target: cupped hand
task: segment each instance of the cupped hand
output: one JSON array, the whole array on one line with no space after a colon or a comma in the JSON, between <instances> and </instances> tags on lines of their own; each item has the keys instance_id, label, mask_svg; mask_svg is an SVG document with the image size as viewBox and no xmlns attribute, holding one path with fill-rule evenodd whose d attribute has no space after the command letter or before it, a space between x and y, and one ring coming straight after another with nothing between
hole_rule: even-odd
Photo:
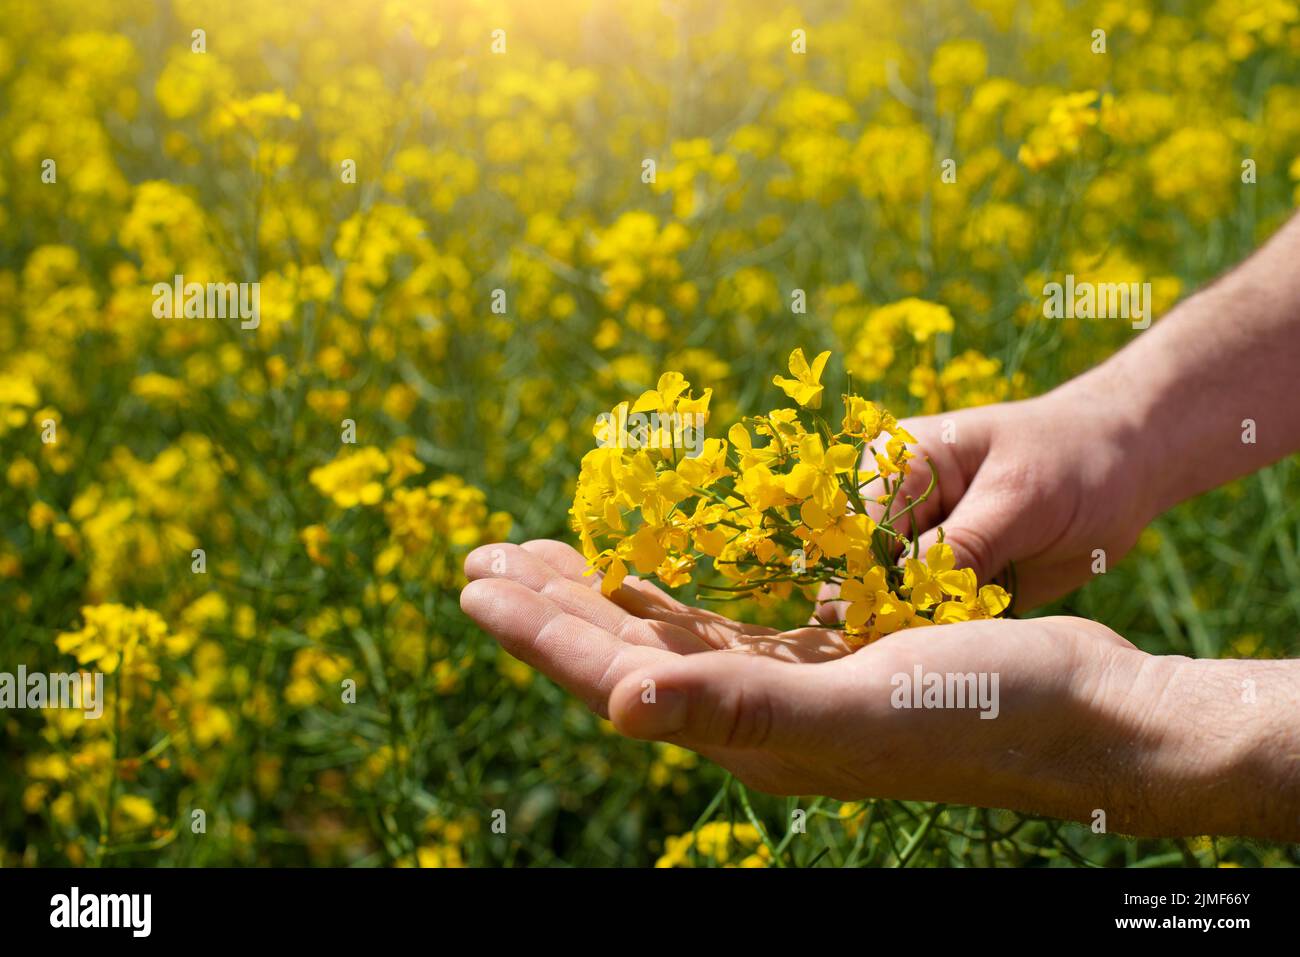
<instances>
[{"instance_id":1,"label":"cupped hand","mask_svg":"<svg viewBox=\"0 0 1300 957\"><path fill-rule=\"evenodd\" d=\"M1086 620L1059 618L1019 621L983 621L908 630L853 652L835 629L808 627L783 632L752 626L683 604L647 582L628 578L610 601L575 550L557 541L482 546L467 558L462 608L511 654L545 673L630 737L668 741L695 750L760 790L781 794L823 794L837 798L890 797L1006 807L1082 819L1109 800L1106 787L1120 777L1097 769L1136 761L1155 735L1142 704L1161 691L1162 675L1148 668L1153 659L1104 627ZM978 707L901 707L901 683L930 675L972 675L994 693Z\"/></svg>"},{"instance_id":2,"label":"cupped hand","mask_svg":"<svg viewBox=\"0 0 1300 957\"><path fill-rule=\"evenodd\" d=\"M1095 574L1116 564L1129 550L1155 513L1144 449L1150 444L1125 417L1123 403L1099 401L1077 383L1032 400L991 405L906 420L902 424L918 441L918 456L903 489L907 496L918 497L931 478L923 458L929 457L939 483L936 492L916 509L915 520L922 531L921 554L937 540L940 523L960 567L973 567L981 582L994 579L1014 563L1014 578L1008 580L1019 612L1034 608L1079 587Z\"/></svg>"}]
</instances>

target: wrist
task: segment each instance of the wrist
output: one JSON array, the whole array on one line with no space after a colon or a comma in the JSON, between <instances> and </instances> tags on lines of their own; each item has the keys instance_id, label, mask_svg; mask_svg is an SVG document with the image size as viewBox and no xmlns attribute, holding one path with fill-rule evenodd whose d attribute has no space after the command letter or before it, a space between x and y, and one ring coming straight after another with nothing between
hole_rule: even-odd
<instances>
[{"instance_id":1,"label":"wrist","mask_svg":"<svg viewBox=\"0 0 1300 957\"><path fill-rule=\"evenodd\" d=\"M1092 466L1103 465L1106 477L1099 492L1106 494L1112 506L1123 505L1136 534L1166 508L1163 475L1169 471L1161 438L1170 438L1161 404L1149 396L1147 390L1125 381L1104 365L1063 384L1042 397L1054 422L1065 429L1063 437L1082 450Z\"/></svg>"},{"instance_id":2,"label":"wrist","mask_svg":"<svg viewBox=\"0 0 1300 957\"><path fill-rule=\"evenodd\" d=\"M1209 489L1265 466L1294 450L1300 441L1300 417L1293 416L1289 382L1275 366L1294 341L1294 322L1273 316L1230 278L1191 295L1148 331L1099 365L1056 390L1078 401L1090 402L1107 429L1121 435L1141 478L1149 519ZM1246 301L1251 301L1250 322L1232 325L1232 334L1221 342L1214 338L1223 327L1222 317L1241 314Z\"/></svg>"},{"instance_id":3,"label":"wrist","mask_svg":"<svg viewBox=\"0 0 1300 957\"><path fill-rule=\"evenodd\" d=\"M1131 818L1133 832L1184 836L1206 834L1238 835L1278 840L1296 840L1300 833L1300 737L1296 733L1297 673L1294 663L1192 659L1177 656L1146 657L1130 691L1131 700L1146 702L1132 732L1128 782L1116 782L1127 794L1111 793L1120 814L1115 829L1123 831Z\"/></svg>"}]
</instances>

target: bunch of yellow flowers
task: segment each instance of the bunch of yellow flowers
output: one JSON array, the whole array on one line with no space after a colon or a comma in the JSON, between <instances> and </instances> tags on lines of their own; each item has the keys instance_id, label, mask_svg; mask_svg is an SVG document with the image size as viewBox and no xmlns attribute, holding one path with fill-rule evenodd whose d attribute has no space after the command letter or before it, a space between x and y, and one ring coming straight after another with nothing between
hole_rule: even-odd
<instances>
[{"instance_id":1,"label":"bunch of yellow flowers","mask_svg":"<svg viewBox=\"0 0 1300 957\"><path fill-rule=\"evenodd\" d=\"M928 487L914 497L903 492L916 441L887 410L851 392L843 395L843 414L837 430L820 412L824 390L821 380L830 352L821 353L810 363L799 348L789 358L790 377L773 378L793 404L732 424L725 439L703 437L712 389L696 397L680 372L666 372L653 389L601 416L593 432L599 446L584 455L570 517L592 572L603 572L602 591L611 596L631 569L676 588L691 581L698 567L711 565L714 581L700 581L700 589L722 596L770 601L788 598L797 590L814 601L825 585L835 585L847 606L843 628L846 639L858 646L905 628L997 617L1010 606L1010 595L995 583L980 586L972 569L955 569L953 550L941 540L920 556L918 533L904 533L902 520L935 490L933 469ZM875 490L878 519L871 518L864 490Z\"/></svg>"}]
</instances>

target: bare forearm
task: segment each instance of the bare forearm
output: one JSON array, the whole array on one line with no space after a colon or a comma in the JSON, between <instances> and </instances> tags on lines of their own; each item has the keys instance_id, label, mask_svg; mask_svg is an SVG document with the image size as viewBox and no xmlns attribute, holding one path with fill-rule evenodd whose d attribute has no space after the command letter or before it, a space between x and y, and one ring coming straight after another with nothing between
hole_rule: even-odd
<instances>
[{"instance_id":1,"label":"bare forearm","mask_svg":"<svg viewBox=\"0 0 1300 957\"><path fill-rule=\"evenodd\" d=\"M1109 689L1113 727L1101 721L1080 756L1097 771L1094 792L1100 796L1109 831L1149 836L1236 835L1287 841L1300 840L1300 663L1143 656L1142 665ZM1087 819L1096 809L1072 806L1067 816Z\"/></svg>"},{"instance_id":2,"label":"bare forearm","mask_svg":"<svg viewBox=\"0 0 1300 957\"><path fill-rule=\"evenodd\" d=\"M932 784L924 798L1006 807L1079 822L1105 832L1148 837L1185 837L1212 834L1285 841L1300 841L1300 661L1212 660L1150 655L1130 646L1079 640L1098 626L1075 619L1052 618L1029 621L1070 664L1068 677L1059 689L1039 682L1015 683L1007 670L1002 717L950 737L958 750L978 743L971 763L932 761L939 746L932 743L924 751L935 769L967 771ZM1034 661L1034 653L1016 650L1019 661Z\"/></svg>"},{"instance_id":3,"label":"bare forearm","mask_svg":"<svg viewBox=\"0 0 1300 957\"><path fill-rule=\"evenodd\" d=\"M1300 449L1300 406L1295 391L1300 379L1300 217L1296 217L1245 263L1213 285L1196 294L1111 359L1057 391L1099 414L1132 458L1133 487L1150 517L1201 492L1260 469ZM1300 662L1205 660L1146 658L1127 687L1116 689L1121 699L1144 703L1138 731L1117 721L1115 740L1095 740L1093 760L1106 769L1109 826L1116 831L1143 834L1231 833L1285 840L1300 840ZM1088 809L1070 808L1069 817L1088 813Z\"/></svg>"},{"instance_id":4,"label":"bare forearm","mask_svg":"<svg viewBox=\"0 0 1300 957\"><path fill-rule=\"evenodd\" d=\"M1112 416L1132 432L1135 458L1144 463L1153 516L1185 499L1272 463L1300 449L1300 404L1295 393L1300 376L1300 217L1294 218L1245 263L1213 285L1192 296L1110 360L1068 384L1061 391L1098 404L1099 414Z\"/></svg>"},{"instance_id":5,"label":"bare forearm","mask_svg":"<svg viewBox=\"0 0 1300 957\"><path fill-rule=\"evenodd\" d=\"M1116 658L1113 672L1064 698L1054 699L1040 714L1029 708L1020 716L1007 696L1006 722L977 722L974 729L953 737L955 754L930 739L916 764L892 755L893 770L904 770L905 783L892 786L903 797L1013 809L1081 822L1101 832L1147 837L1240 836L1279 841L1300 841L1300 663L1211 660L1150 656L1131 649ZM872 764L866 789L889 777Z\"/></svg>"},{"instance_id":6,"label":"bare forearm","mask_svg":"<svg viewBox=\"0 0 1300 957\"><path fill-rule=\"evenodd\" d=\"M1076 672L1069 691L1019 715L1009 694L1004 695L1006 724L993 720L961 738L967 747L976 739L980 746L965 775L954 775L913 796L1015 809L1083 823L1098 831L1144 837L1240 836L1279 841L1300 841L1300 662L1196 660L1175 656L1150 656L1132 648L1112 652L1102 670L1086 665Z\"/></svg>"}]
</instances>

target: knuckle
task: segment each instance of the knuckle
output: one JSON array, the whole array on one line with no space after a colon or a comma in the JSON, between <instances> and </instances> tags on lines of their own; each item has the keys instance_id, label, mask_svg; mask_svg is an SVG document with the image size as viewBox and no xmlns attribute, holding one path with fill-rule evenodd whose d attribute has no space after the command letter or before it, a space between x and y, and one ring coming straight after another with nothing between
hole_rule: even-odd
<instances>
[{"instance_id":1,"label":"knuckle","mask_svg":"<svg viewBox=\"0 0 1300 957\"><path fill-rule=\"evenodd\" d=\"M996 557L996 548L989 536L976 528L964 527L952 531L945 539L963 554L960 562L974 569L981 580L991 576L1001 569L993 567Z\"/></svg>"},{"instance_id":2,"label":"knuckle","mask_svg":"<svg viewBox=\"0 0 1300 957\"><path fill-rule=\"evenodd\" d=\"M536 649L542 650L563 641L564 633L567 627L561 615L554 615L543 623L536 633L532 643Z\"/></svg>"},{"instance_id":3,"label":"knuckle","mask_svg":"<svg viewBox=\"0 0 1300 957\"><path fill-rule=\"evenodd\" d=\"M552 577L543 579L534 585L535 590L542 596L551 600L562 606L573 597L574 583L564 579ZM525 584L533 583L526 580Z\"/></svg>"},{"instance_id":4,"label":"knuckle","mask_svg":"<svg viewBox=\"0 0 1300 957\"><path fill-rule=\"evenodd\" d=\"M614 685L626 669L624 659L627 646L623 646L613 652L600 678L596 684L597 693L603 700L607 700Z\"/></svg>"},{"instance_id":5,"label":"knuckle","mask_svg":"<svg viewBox=\"0 0 1300 957\"><path fill-rule=\"evenodd\" d=\"M710 721L717 738L725 748L754 749L763 747L769 739L772 725L772 713L771 700L767 694L741 683L720 697Z\"/></svg>"}]
</instances>

